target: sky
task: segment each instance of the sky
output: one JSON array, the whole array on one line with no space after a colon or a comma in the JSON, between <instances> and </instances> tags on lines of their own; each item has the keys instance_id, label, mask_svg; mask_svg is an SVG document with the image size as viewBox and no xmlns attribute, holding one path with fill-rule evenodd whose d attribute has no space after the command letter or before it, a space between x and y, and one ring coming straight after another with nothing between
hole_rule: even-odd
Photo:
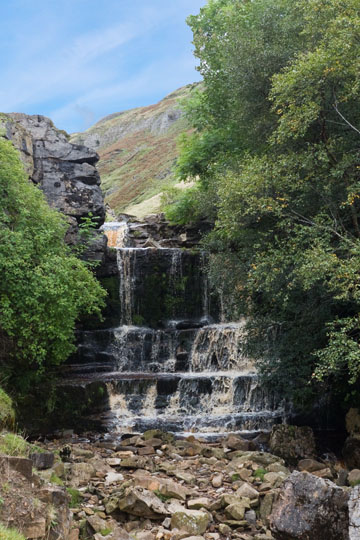
<instances>
[{"instance_id":1,"label":"sky","mask_svg":"<svg viewBox=\"0 0 360 540\"><path fill-rule=\"evenodd\" d=\"M192 53L192 33L185 20L188 15L195 14L206 4L206 0L0 0L0 111L44 115L51 118L56 126L69 132L82 131L106 115L139 106L155 103L171 92L186 84L200 80L200 74L195 70L196 60Z\"/></svg>"}]
</instances>

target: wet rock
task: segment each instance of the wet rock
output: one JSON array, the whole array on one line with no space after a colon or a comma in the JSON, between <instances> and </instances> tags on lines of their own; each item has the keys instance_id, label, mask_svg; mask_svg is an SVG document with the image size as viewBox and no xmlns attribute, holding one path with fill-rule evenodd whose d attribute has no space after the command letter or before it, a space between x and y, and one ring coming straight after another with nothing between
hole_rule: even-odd
<instances>
[{"instance_id":1,"label":"wet rock","mask_svg":"<svg viewBox=\"0 0 360 540\"><path fill-rule=\"evenodd\" d=\"M175 530L175 528L186 531L193 535L202 535L206 530L210 522L210 517L208 513L197 510L193 510L183 509L182 511L178 511L173 514L171 518L171 528Z\"/></svg>"},{"instance_id":2,"label":"wet rock","mask_svg":"<svg viewBox=\"0 0 360 540\"><path fill-rule=\"evenodd\" d=\"M347 492L328 480L319 479L310 473L294 471L285 482L282 489L278 500L275 504L270 517L271 530L278 540L344 540L348 539L348 527L349 521L347 504L349 496Z\"/></svg>"},{"instance_id":3,"label":"wet rock","mask_svg":"<svg viewBox=\"0 0 360 540\"><path fill-rule=\"evenodd\" d=\"M313 458L316 454L316 449L313 431L310 427L302 427L286 425L273 425L270 437L269 445L272 452L290 462L296 463L299 459L308 458Z\"/></svg>"},{"instance_id":4,"label":"wet rock","mask_svg":"<svg viewBox=\"0 0 360 540\"><path fill-rule=\"evenodd\" d=\"M349 506L349 540L359 540L360 536L360 485L351 490L348 506Z\"/></svg>"}]
</instances>

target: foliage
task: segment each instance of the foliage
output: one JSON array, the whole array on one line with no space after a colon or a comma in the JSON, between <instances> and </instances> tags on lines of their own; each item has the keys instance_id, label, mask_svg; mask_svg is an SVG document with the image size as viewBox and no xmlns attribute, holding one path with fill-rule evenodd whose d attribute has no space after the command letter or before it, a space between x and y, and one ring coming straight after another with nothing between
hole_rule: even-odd
<instances>
[{"instance_id":1,"label":"foliage","mask_svg":"<svg viewBox=\"0 0 360 540\"><path fill-rule=\"evenodd\" d=\"M12 400L8 394L6 394L4 390L0 388L0 428L10 428L14 426L15 422L15 409L14 411Z\"/></svg>"},{"instance_id":2,"label":"foliage","mask_svg":"<svg viewBox=\"0 0 360 540\"><path fill-rule=\"evenodd\" d=\"M211 251L211 281L220 288L228 318L248 315L251 352L262 359L261 367L267 381L305 407L324 383L344 396L357 386L360 374L360 298L359 293L360 251L360 157L359 153L360 121L360 64L359 60L360 18L357 0L253 0L210 0L198 15L188 20L194 34L195 54L200 60L200 71L204 78L204 87L188 107L188 113L196 132L181 142L182 150L178 166L178 176L199 176L196 197L187 203L188 209L195 205L194 214L199 213L198 201L202 199L202 214L214 216L215 228L203 243ZM176 202L172 210L172 219L185 219L184 203Z\"/></svg>"},{"instance_id":3,"label":"foliage","mask_svg":"<svg viewBox=\"0 0 360 540\"><path fill-rule=\"evenodd\" d=\"M70 253L63 240L67 225L65 218L58 212L50 209L39 189L27 181L18 155L9 141L0 138L0 272L2 277L0 285L0 331L2 344L7 343L2 348L2 364L6 363L10 378L16 371L16 380L21 383L23 391L31 386L35 378L49 368L63 362L74 349L73 341L75 322L81 315L100 312L105 293L84 263ZM11 362L6 361L11 354Z\"/></svg>"}]
</instances>

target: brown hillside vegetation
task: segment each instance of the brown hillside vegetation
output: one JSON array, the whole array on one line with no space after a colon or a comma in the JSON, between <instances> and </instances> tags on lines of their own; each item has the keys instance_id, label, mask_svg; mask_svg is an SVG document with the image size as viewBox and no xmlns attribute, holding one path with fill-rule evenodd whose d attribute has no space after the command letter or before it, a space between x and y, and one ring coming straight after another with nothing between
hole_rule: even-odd
<instances>
[{"instance_id":1,"label":"brown hillside vegetation","mask_svg":"<svg viewBox=\"0 0 360 540\"><path fill-rule=\"evenodd\" d=\"M190 130L180 104L182 99L186 99L197 85L186 85L172 93L156 104L109 115L83 133L73 134L71 141L84 144L96 150L100 156L98 167L102 180L102 188L105 194L105 200L115 212L126 212L128 207L146 200L161 192L163 188L174 182L172 170L177 158L176 140L179 134Z\"/></svg>"}]
</instances>

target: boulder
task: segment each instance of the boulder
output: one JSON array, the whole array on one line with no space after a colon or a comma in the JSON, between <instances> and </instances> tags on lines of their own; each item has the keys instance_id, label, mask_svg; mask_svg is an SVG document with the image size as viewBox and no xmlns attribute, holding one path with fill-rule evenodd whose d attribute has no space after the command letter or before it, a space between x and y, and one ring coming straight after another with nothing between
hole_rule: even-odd
<instances>
[{"instance_id":1,"label":"boulder","mask_svg":"<svg viewBox=\"0 0 360 540\"><path fill-rule=\"evenodd\" d=\"M326 465L317 461L314 459L307 458L307 459L300 460L297 466L298 470L300 471L304 471L312 473L313 472L322 470L326 468Z\"/></svg>"},{"instance_id":2,"label":"boulder","mask_svg":"<svg viewBox=\"0 0 360 540\"><path fill-rule=\"evenodd\" d=\"M206 530L210 522L210 517L208 513L197 510L192 510L184 509L174 513L171 518L171 528L173 529L177 528L178 529L183 530L193 535L202 535Z\"/></svg>"},{"instance_id":3,"label":"boulder","mask_svg":"<svg viewBox=\"0 0 360 540\"><path fill-rule=\"evenodd\" d=\"M52 468L54 464L54 460L55 456L52 452L44 452L42 453L33 453L29 456L33 463L34 467L40 470L44 470L47 469Z\"/></svg>"},{"instance_id":4,"label":"boulder","mask_svg":"<svg viewBox=\"0 0 360 540\"><path fill-rule=\"evenodd\" d=\"M349 520L347 503L349 498L349 494L329 480L324 480L306 472L294 471L284 483L283 487L270 515L270 528L276 539L281 540L347 540Z\"/></svg>"},{"instance_id":5,"label":"boulder","mask_svg":"<svg viewBox=\"0 0 360 540\"><path fill-rule=\"evenodd\" d=\"M348 505L349 507L349 540L359 540L360 536L360 486L356 486L351 492Z\"/></svg>"},{"instance_id":6,"label":"boulder","mask_svg":"<svg viewBox=\"0 0 360 540\"><path fill-rule=\"evenodd\" d=\"M273 453L280 456L289 462L295 464L299 459L310 458L314 457L316 454L316 448L313 430L309 427L301 427L281 424L273 426L270 437L269 447Z\"/></svg>"}]
</instances>

